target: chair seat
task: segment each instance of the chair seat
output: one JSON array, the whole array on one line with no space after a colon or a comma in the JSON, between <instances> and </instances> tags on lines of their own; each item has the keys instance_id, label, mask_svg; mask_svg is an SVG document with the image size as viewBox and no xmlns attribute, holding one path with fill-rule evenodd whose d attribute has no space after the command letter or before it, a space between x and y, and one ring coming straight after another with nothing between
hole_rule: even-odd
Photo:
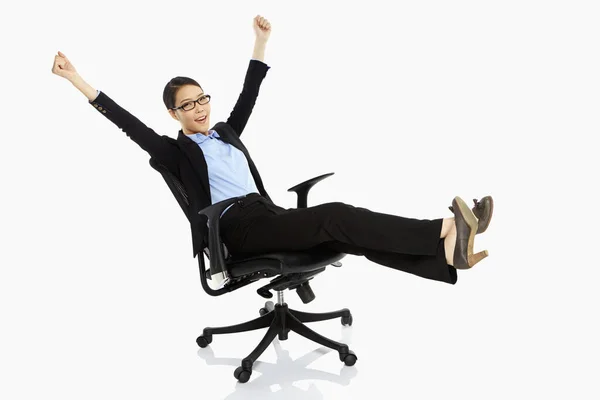
<instances>
[{"instance_id":1,"label":"chair seat","mask_svg":"<svg viewBox=\"0 0 600 400\"><path fill-rule=\"evenodd\" d=\"M312 249L299 251L273 252L269 253L233 255L226 261L230 275L234 278L258 272L266 272L276 274L284 274L305 272L316 270L333 263L345 257L346 253L341 253L337 251L321 247L316 247Z\"/></svg>"}]
</instances>

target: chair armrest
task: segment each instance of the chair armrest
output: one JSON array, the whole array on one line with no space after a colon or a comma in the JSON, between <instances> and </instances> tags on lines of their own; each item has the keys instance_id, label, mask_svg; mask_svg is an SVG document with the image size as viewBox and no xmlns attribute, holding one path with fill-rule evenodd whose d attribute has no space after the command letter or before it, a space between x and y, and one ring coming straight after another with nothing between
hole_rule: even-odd
<instances>
[{"instance_id":1,"label":"chair armrest","mask_svg":"<svg viewBox=\"0 0 600 400\"><path fill-rule=\"evenodd\" d=\"M213 204L199 211L198 214L207 216L208 236L208 241L210 257L210 268L211 280L217 284L217 288L223 287L229 280L229 275L226 267L225 260L220 232L220 215L228 206L245 197L244 195L227 199Z\"/></svg>"},{"instance_id":2,"label":"chair armrest","mask_svg":"<svg viewBox=\"0 0 600 400\"><path fill-rule=\"evenodd\" d=\"M287 190L288 192L295 191L298 196L297 204L297 208L307 208L307 198L309 190L317 183L322 180L334 174L333 172L318 176L303 182L292 187Z\"/></svg>"}]
</instances>

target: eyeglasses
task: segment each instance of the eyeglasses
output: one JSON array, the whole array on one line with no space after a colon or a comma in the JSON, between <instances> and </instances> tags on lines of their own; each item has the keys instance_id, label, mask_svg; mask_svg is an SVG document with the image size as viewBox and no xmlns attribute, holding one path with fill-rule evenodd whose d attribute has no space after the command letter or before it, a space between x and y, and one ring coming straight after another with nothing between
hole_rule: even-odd
<instances>
[{"instance_id":1,"label":"eyeglasses","mask_svg":"<svg viewBox=\"0 0 600 400\"><path fill-rule=\"evenodd\" d=\"M194 101L190 101L186 102L180 106L178 107L172 108L173 110L182 109L185 111L189 111L194 109L196 105L196 103L201 104L201 105L209 103L210 101L211 96L207 94L202 96L198 99Z\"/></svg>"}]
</instances>

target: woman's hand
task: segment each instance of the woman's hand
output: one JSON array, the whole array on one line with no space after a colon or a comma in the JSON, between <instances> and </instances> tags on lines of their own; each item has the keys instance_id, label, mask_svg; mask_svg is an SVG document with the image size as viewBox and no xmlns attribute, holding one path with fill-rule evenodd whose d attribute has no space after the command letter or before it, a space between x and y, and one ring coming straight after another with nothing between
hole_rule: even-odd
<instances>
[{"instance_id":1,"label":"woman's hand","mask_svg":"<svg viewBox=\"0 0 600 400\"><path fill-rule=\"evenodd\" d=\"M52 70L53 73L66 79L70 82L87 97L89 101L93 101L98 95L97 89L95 89L82 79L72 64L62 52L58 51L58 55L55 56L54 64Z\"/></svg>"},{"instance_id":2,"label":"woman's hand","mask_svg":"<svg viewBox=\"0 0 600 400\"><path fill-rule=\"evenodd\" d=\"M256 40L266 42L269 38L271 31L271 26L267 19L257 14L253 21L253 26L256 36Z\"/></svg>"},{"instance_id":3,"label":"woman's hand","mask_svg":"<svg viewBox=\"0 0 600 400\"><path fill-rule=\"evenodd\" d=\"M54 63L52 70L53 73L66 79L72 82L78 74L74 66L62 52L58 51L58 55L55 56Z\"/></svg>"}]
</instances>

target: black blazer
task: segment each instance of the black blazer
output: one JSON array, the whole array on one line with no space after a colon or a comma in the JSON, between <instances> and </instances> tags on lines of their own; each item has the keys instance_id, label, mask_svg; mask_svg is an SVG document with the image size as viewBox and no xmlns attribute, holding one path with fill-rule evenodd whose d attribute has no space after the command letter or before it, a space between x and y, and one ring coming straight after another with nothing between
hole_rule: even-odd
<instances>
[{"instance_id":1,"label":"black blazer","mask_svg":"<svg viewBox=\"0 0 600 400\"><path fill-rule=\"evenodd\" d=\"M90 102L99 112L119 127L131 139L147 152L153 159L162 164L182 182L187 192L190 205L188 218L191 228L193 243L193 258L208 244L207 235L206 217L198 215L198 211L212 204L209 184L207 167L203 152L199 146L180 129L176 140L168 136L158 134L116 103L108 96L101 91L97 98ZM243 152L247 159L250 170L260 194L270 200L269 196L264 188L260 175L247 149L240 139L241 134L250 116L259 92L260 85L270 67L258 60L250 60L242 90L234 107L226 122L218 122L211 129L216 130L223 141L228 143Z\"/></svg>"}]
</instances>

